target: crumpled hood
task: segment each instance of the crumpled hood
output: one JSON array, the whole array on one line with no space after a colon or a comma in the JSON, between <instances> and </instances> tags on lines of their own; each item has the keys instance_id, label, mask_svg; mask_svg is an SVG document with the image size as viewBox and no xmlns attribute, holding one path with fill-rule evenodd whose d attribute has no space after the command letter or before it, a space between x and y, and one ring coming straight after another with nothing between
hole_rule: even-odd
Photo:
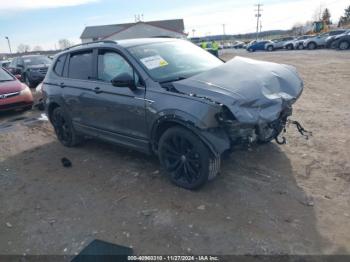
<instances>
[{"instance_id":1,"label":"crumpled hood","mask_svg":"<svg viewBox=\"0 0 350 262\"><path fill-rule=\"evenodd\" d=\"M237 57L218 67L186 79L173 83L174 87L180 92L206 98L216 102L221 103L228 107L240 123L255 124L271 122L279 118L281 112L287 107L292 105L301 94L303 89L303 83L294 67L286 65L260 61L239 57Z\"/></svg>"}]
</instances>

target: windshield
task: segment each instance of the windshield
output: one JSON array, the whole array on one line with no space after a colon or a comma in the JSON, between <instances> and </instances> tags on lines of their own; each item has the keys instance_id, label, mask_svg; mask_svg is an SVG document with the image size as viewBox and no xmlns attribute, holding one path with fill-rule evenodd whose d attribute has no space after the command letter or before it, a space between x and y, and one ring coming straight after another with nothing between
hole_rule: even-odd
<instances>
[{"instance_id":1,"label":"windshield","mask_svg":"<svg viewBox=\"0 0 350 262\"><path fill-rule=\"evenodd\" d=\"M128 48L129 52L133 55L148 72L155 81L162 82L180 80L211 69L220 65L224 63L223 62L203 49L187 41L171 41L169 42L156 43Z\"/></svg>"},{"instance_id":2,"label":"windshield","mask_svg":"<svg viewBox=\"0 0 350 262\"><path fill-rule=\"evenodd\" d=\"M11 81L15 79L7 72L2 68L0 66L0 82Z\"/></svg>"},{"instance_id":3,"label":"windshield","mask_svg":"<svg viewBox=\"0 0 350 262\"><path fill-rule=\"evenodd\" d=\"M51 61L48 57L44 56L34 56L32 57L24 57L24 63L27 65L35 65L46 64L50 64L51 62Z\"/></svg>"}]
</instances>

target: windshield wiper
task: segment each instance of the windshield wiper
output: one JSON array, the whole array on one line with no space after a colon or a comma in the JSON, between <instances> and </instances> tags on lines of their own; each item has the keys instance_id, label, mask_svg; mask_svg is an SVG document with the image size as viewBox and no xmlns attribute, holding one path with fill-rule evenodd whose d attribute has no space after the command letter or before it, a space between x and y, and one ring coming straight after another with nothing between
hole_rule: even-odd
<instances>
[{"instance_id":1,"label":"windshield wiper","mask_svg":"<svg viewBox=\"0 0 350 262\"><path fill-rule=\"evenodd\" d=\"M178 76L178 77L162 81L159 83L163 84L171 82L174 82L186 79L188 78L184 76Z\"/></svg>"},{"instance_id":2,"label":"windshield wiper","mask_svg":"<svg viewBox=\"0 0 350 262\"><path fill-rule=\"evenodd\" d=\"M0 82L4 82L13 81L13 79L10 79L6 80L0 80Z\"/></svg>"}]
</instances>

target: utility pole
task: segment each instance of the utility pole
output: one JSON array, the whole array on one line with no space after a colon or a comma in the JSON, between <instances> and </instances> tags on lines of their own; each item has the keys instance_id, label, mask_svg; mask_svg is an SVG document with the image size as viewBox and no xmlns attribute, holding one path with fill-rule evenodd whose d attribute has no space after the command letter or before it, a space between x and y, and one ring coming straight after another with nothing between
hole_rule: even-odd
<instances>
[{"instance_id":1,"label":"utility pole","mask_svg":"<svg viewBox=\"0 0 350 262\"><path fill-rule=\"evenodd\" d=\"M254 11L258 13L255 14L256 19L257 17L256 33L256 40L258 40L259 34L259 24L261 16L261 12L263 11L261 8L263 5L259 3L260 4L254 5L257 6L257 9Z\"/></svg>"},{"instance_id":2,"label":"utility pole","mask_svg":"<svg viewBox=\"0 0 350 262\"><path fill-rule=\"evenodd\" d=\"M12 54L11 45L10 44L10 40L8 36L6 36L5 39L7 39L8 44L11 55Z\"/></svg>"},{"instance_id":3,"label":"utility pole","mask_svg":"<svg viewBox=\"0 0 350 262\"><path fill-rule=\"evenodd\" d=\"M223 28L223 37L222 41L224 42L225 41L226 31L225 29L226 25L224 24L222 24Z\"/></svg>"}]
</instances>

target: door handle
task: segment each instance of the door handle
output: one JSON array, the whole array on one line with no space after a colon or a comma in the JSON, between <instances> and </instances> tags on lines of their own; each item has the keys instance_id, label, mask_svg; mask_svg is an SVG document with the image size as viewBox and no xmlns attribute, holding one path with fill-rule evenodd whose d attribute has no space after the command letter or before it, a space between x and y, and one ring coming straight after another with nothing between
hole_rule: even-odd
<instances>
[{"instance_id":1,"label":"door handle","mask_svg":"<svg viewBox=\"0 0 350 262\"><path fill-rule=\"evenodd\" d=\"M95 87L94 90L95 93L98 94L102 93L102 91L100 87Z\"/></svg>"},{"instance_id":2,"label":"door handle","mask_svg":"<svg viewBox=\"0 0 350 262\"><path fill-rule=\"evenodd\" d=\"M66 87L65 86L65 84L63 82L58 85L62 88Z\"/></svg>"}]
</instances>

